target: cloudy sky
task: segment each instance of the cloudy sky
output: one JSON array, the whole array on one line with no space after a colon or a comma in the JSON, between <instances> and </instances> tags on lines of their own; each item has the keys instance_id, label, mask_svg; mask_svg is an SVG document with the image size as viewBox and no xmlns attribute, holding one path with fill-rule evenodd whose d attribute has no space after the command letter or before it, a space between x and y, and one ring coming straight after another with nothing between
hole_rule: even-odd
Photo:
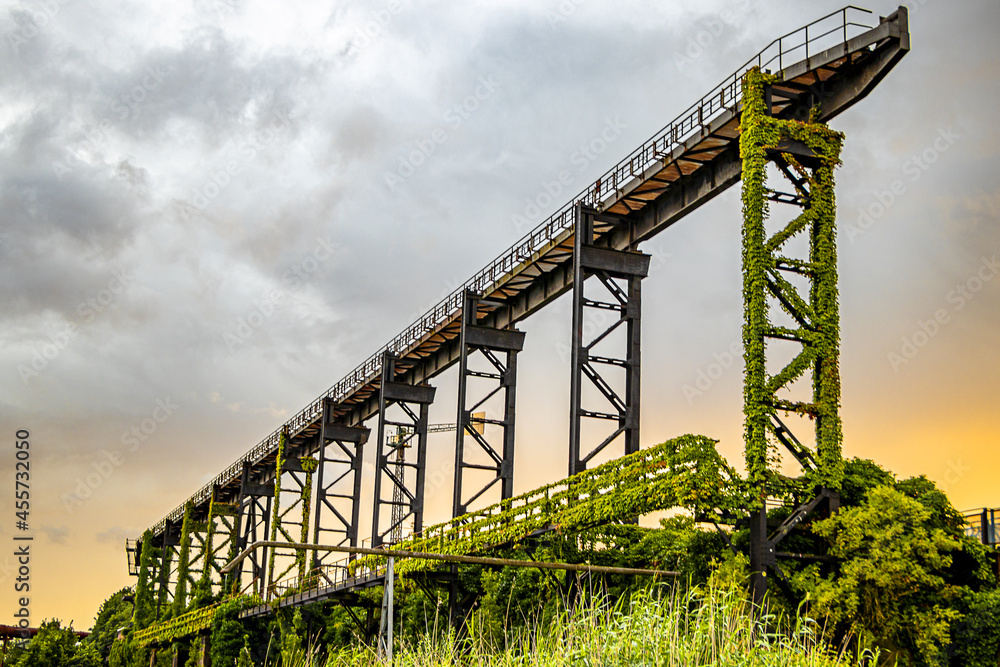
<instances>
[{"instance_id":1,"label":"cloudy sky","mask_svg":"<svg viewBox=\"0 0 1000 667\"><path fill-rule=\"evenodd\" d=\"M275 3L241 0L159 3L50 0L1 4L0 25L0 343L3 496L0 540L13 541L14 433L26 428L31 441L32 624L54 616L88 628L100 601L129 582L123 545L174 507L527 231L522 221L559 171L570 170L575 193L779 35L840 7L836 3L732 0L610 3L597 0ZM1000 5L993 0L924 1L911 6L912 51L869 98L833 122L847 137L838 183L842 312L845 452L874 459L902 475L926 474L943 486L961 509L1000 504L994 481L1000 432L999 280L1000 138L994 116L1000 100ZM727 355L741 337L738 189L731 190L643 247L654 256L654 272L644 283L642 439L649 445L689 431L712 436L732 462L741 459L741 370ZM563 299L521 326L528 334L520 365L516 489L523 490L564 475L567 431L569 306ZM13 558L0 556L0 621L9 622L15 610ZM442 376L432 421L454 421L454 378ZM451 495L445 487L431 500L432 520L441 518ZM603 152L580 161L579 148L604 133ZM449 458L447 437L431 452L431 467ZM896 7L880 1L870 8L886 15Z\"/></svg>"}]
</instances>

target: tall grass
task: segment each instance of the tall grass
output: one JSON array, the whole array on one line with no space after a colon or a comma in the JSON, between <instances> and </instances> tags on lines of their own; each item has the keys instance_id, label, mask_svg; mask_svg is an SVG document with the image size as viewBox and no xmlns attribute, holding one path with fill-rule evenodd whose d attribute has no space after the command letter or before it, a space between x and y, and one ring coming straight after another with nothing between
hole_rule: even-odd
<instances>
[{"instance_id":1,"label":"tall grass","mask_svg":"<svg viewBox=\"0 0 1000 667\"><path fill-rule=\"evenodd\" d=\"M393 667L563 666L692 667L820 667L876 664L877 656L868 654L853 658L827 647L816 624L805 617L787 618L754 615L741 591L693 589L685 591L663 587L637 593L613 605L594 596L558 614L543 627L539 625L512 630L497 643L473 614L464 636L424 634L417 642L396 644ZM332 651L325 660L302 652L286 657L284 667L321 667L388 666L390 662L373 648L361 644Z\"/></svg>"}]
</instances>

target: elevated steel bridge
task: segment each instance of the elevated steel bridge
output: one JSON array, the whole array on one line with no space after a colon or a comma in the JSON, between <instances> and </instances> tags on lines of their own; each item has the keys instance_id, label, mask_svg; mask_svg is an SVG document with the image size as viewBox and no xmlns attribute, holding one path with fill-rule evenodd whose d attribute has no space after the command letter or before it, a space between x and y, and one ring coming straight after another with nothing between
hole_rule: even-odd
<instances>
[{"instance_id":1,"label":"elevated steel bridge","mask_svg":"<svg viewBox=\"0 0 1000 667\"><path fill-rule=\"evenodd\" d=\"M641 288L651 260L639 246L742 179L741 116L745 110L742 86L747 73L757 69L773 74L763 91L766 117L818 128L867 96L909 50L908 14L904 6L883 19L850 5L773 41L639 147L158 522L132 545L136 573L147 579L160 613L169 605L179 614L198 594L236 591L267 596L279 579L299 576L328 564L291 547L256 553L236 575L221 576L221 564L249 543L264 540L356 546L367 537L375 547L396 539L403 524L415 534L423 531L428 410L436 395L430 380L457 365L458 385L452 517L513 497L514 443L517 361L525 336L515 325L571 290L573 327L570 367L568 474L582 473L597 460L639 451ZM779 257L772 261L765 289L798 324L789 327L759 326L755 335L800 342L807 349L827 325L813 319L822 303L798 297L778 272L793 272L817 285L821 275L836 289L836 267ZM791 184L792 193L766 190L771 202L796 206L811 217L815 148L787 138L766 153ZM790 450L808 472L839 458L839 441L825 453L811 451L777 418L776 409L817 417L818 403L775 398L768 403L770 436ZM794 370L767 379L769 392L810 367L836 373L836 359L806 350ZM783 535L769 538L758 524L756 568L762 572L773 565L774 546ZM374 489L363 488L361 470L364 448L372 439L377 450ZM583 317L594 308L613 314L607 327L585 339ZM501 411L485 420L471 416L489 400L501 404ZM839 438L839 416L822 414L819 420ZM369 532L359 524L363 507L373 515ZM773 247L802 228L793 224ZM822 234L833 244L833 222ZM831 390L839 399L839 373ZM148 544L151 554L145 560L138 555ZM364 425L375 417L376 434Z\"/></svg>"}]
</instances>

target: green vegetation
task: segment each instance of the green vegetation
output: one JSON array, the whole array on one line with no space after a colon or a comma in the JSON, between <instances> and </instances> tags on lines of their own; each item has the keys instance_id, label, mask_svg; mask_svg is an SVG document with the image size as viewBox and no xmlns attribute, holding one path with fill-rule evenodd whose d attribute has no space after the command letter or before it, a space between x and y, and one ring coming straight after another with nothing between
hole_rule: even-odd
<instances>
[{"instance_id":1,"label":"green vegetation","mask_svg":"<svg viewBox=\"0 0 1000 667\"><path fill-rule=\"evenodd\" d=\"M139 574L136 586L135 603L133 622L135 629L141 629L147 627L156 620L153 595L153 587L149 579L153 571L153 561L159 558L159 550L154 547L151 531L147 530L142 537L142 544L139 567Z\"/></svg>"},{"instance_id":2,"label":"green vegetation","mask_svg":"<svg viewBox=\"0 0 1000 667\"><path fill-rule=\"evenodd\" d=\"M884 654L903 665L928 665L997 666L1000 643L1000 624L985 625L982 619L1000 617L1000 600L990 561L997 555L964 533L964 520L930 479L919 477L896 482L892 475L870 461L854 460L846 461L845 489L853 495L851 504L830 518L815 522L811 528L828 546L828 552L834 559L832 566L807 565L792 576L796 592L813 600L811 612L827 620L837 636L854 635L867 644L881 646ZM973 609L981 610L978 619L967 614Z\"/></svg>"},{"instance_id":3,"label":"green vegetation","mask_svg":"<svg viewBox=\"0 0 1000 667\"><path fill-rule=\"evenodd\" d=\"M125 598L131 596L133 591L129 588L122 588L106 600L99 609L87 641L93 645L103 659L107 659L120 629L129 627L133 619L133 604Z\"/></svg>"},{"instance_id":4,"label":"green vegetation","mask_svg":"<svg viewBox=\"0 0 1000 667\"><path fill-rule=\"evenodd\" d=\"M476 603L466 609L465 631L456 635L448 618L446 591L435 586L424 568L399 579L396 590L396 665L550 664L803 665L893 665L919 667L996 667L1000 648L1000 594L994 572L996 554L965 535L963 521L943 493L924 477L901 480L869 460L845 460L841 511L831 516L806 520L788 541L788 548L832 557L827 561L780 561L789 583L772 585L767 614L754 616L745 595L747 529L725 529L725 535L685 514L661 520L659 528L642 528L625 520L591 527L567 521L562 530L489 550L500 557L676 570L682 575L670 583L623 576L599 577L531 569L466 566L459 567L459 595ZM81 641L53 621L26 647L10 650L5 665L52 665L147 667L151 652L137 641L152 631L159 643L156 665L169 665L175 651L191 665L200 641L191 628L209 629L212 665L326 666L380 664L373 643L374 627L361 628L345 609L329 601L294 610L284 609L264 621L237 621L240 608L258 601L240 598L201 608L143 630L133 623L132 590L118 590L99 609L90 638ZM688 436L621 465L625 470L640 460L640 482L693 505L726 500L728 491L697 470L731 474L715 457L712 441ZM358 593L377 610L383 592L378 587ZM589 489L598 502L612 501L602 489ZM788 509L772 509L771 519L782 520ZM690 477L665 474L672 469L689 469ZM128 640L113 641L121 628L127 628ZM657 478L672 480L663 489Z\"/></svg>"},{"instance_id":5,"label":"green vegetation","mask_svg":"<svg viewBox=\"0 0 1000 667\"><path fill-rule=\"evenodd\" d=\"M185 505L181 533L181 539L178 562L177 579L172 612L173 616L178 616L184 612L187 599L188 586L190 582L191 542L194 521L192 516L193 504L189 499Z\"/></svg>"},{"instance_id":6,"label":"green vegetation","mask_svg":"<svg viewBox=\"0 0 1000 667\"><path fill-rule=\"evenodd\" d=\"M616 601L598 595L573 608L563 607L547 619L540 618L498 638L484 622L485 611L471 617L466 634L460 637L451 632L423 635L415 641L403 640L395 649L393 664L407 667L477 665L517 666L594 665L641 667L666 665L754 667L758 666L817 667L860 664L875 655L865 651L859 661L836 654L822 639L817 624L802 617L755 617L738 588L692 588L685 590L661 587L637 591ZM282 664L297 667L346 667L390 664L371 647L358 645L333 652L325 658L300 650Z\"/></svg>"},{"instance_id":7,"label":"green vegetation","mask_svg":"<svg viewBox=\"0 0 1000 667\"><path fill-rule=\"evenodd\" d=\"M91 642L81 641L76 635L72 627L62 627L58 620L42 622L37 635L24 648L16 647L5 655L4 663L16 667L100 667L103 659Z\"/></svg>"}]
</instances>

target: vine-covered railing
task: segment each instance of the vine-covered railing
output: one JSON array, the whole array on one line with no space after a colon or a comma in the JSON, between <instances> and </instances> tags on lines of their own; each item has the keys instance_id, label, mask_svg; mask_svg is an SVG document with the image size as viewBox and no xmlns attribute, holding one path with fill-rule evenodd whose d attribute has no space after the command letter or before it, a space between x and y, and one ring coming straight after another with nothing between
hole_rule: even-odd
<instances>
[{"instance_id":1,"label":"vine-covered railing","mask_svg":"<svg viewBox=\"0 0 1000 667\"><path fill-rule=\"evenodd\" d=\"M132 639L140 646L145 646L151 644L160 644L170 642L180 638L196 634L211 627L213 618L219 604L214 604L185 613L172 619L154 624L133 634Z\"/></svg>"},{"instance_id":2,"label":"vine-covered railing","mask_svg":"<svg viewBox=\"0 0 1000 667\"><path fill-rule=\"evenodd\" d=\"M863 22L872 12L855 6L847 6L803 27L777 38L638 148L513 245L347 375L212 480L189 499L197 505L209 498L214 487L227 485L241 475L244 462L254 465L276 450L282 432L294 433L320 418L325 398L338 402L380 377L383 354L387 351L402 356L432 333L451 322L461 309L466 290L488 294L526 263L530 263L535 254L556 243L572 229L573 211L577 203L600 208L621 196L629 184L652 167L666 165L675 150L683 147L685 141L706 126L723 111L735 111L738 107L742 76L753 67L780 69L848 40L873 27ZM154 535L161 533L168 521L179 521L185 509L183 503L151 528Z\"/></svg>"},{"instance_id":3,"label":"vine-covered railing","mask_svg":"<svg viewBox=\"0 0 1000 667\"><path fill-rule=\"evenodd\" d=\"M632 520L644 514L674 507L687 507L698 511L733 510L746 506L741 479L717 452L714 440L703 436L685 435L633 454L624 456L560 481L425 529L421 534L394 545L393 549L431 553L471 555L499 546L518 542L542 531L577 532L593 526ZM269 593L270 600L317 588L343 586L351 581L381 576L385 558L367 556L317 569L304 579L293 578L276 583ZM416 559L397 561L396 572L404 574L436 567L439 563Z\"/></svg>"},{"instance_id":4,"label":"vine-covered railing","mask_svg":"<svg viewBox=\"0 0 1000 667\"><path fill-rule=\"evenodd\" d=\"M132 634L131 638L138 646L147 646L151 644L165 644L181 638L188 637L205 631L211 628L215 614L223 604L238 599L243 607L260 604L261 600L259 596L244 596L230 597L213 604L192 610L176 617L153 624Z\"/></svg>"}]
</instances>

